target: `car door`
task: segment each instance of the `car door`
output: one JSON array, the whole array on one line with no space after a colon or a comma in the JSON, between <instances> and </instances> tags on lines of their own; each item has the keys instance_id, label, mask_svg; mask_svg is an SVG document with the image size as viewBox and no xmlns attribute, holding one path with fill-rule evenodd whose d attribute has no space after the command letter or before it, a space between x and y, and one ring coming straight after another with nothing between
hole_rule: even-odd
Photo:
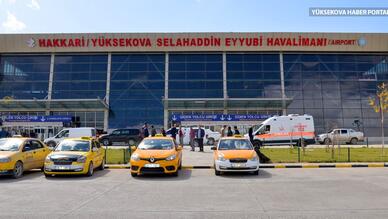
<instances>
[{"instance_id":1,"label":"car door","mask_svg":"<svg viewBox=\"0 0 388 219\"><path fill-rule=\"evenodd\" d=\"M110 137L110 141L113 143L116 142L120 142L121 135L120 137L121 130L116 130L114 131L113 131Z\"/></svg>"},{"instance_id":2,"label":"car door","mask_svg":"<svg viewBox=\"0 0 388 219\"><path fill-rule=\"evenodd\" d=\"M100 151L95 141L93 141L91 142L92 146L92 158L94 166L95 167L99 166L101 163L100 157L101 155L101 149Z\"/></svg>"},{"instance_id":3,"label":"car door","mask_svg":"<svg viewBox=\"0 0 388 219\"><path fill-rule=\"evenodd\" d=\"M34 167L32 168L39 168L43 167L44 163L44 161L46 157L49 152L48 149L43 146L39 141L35 140L32 140L30 141L33 148L34 162Z\"/></svg>"},{"instance_id":4,"label":"car door","mask_svg":"<svg viewBox=\"0 0 388 219\"><path fill-rule=\"evenodd\" d=\"M343 142L348 142L349 141L348 134L348 130L344 129L342 129L341 132L340 137L340 141Z\"/></svg>"},{"instance_id":5,"label":"car door","mask_svg":"<svg viewBox=\"0 0 388 219\"><path fill-rule=\"evenodd\" d=\"M23 169L26 170L32 169L34 166L34 151L32 146L30 140L26 140L24 143L22 150L23 155Z\"/></svg>"},{"instance_id":6,"label":"car door","mask_svg":"<svg viewBox=\"0 0 388 219\"><path fill-rule=\"evenodd\" d=\"M121 130L120 134L121 142L125 142L127 143L129 139L130 135L130 130L126 129L122 129L124 130Z\"/></svg>"}]
</instances>

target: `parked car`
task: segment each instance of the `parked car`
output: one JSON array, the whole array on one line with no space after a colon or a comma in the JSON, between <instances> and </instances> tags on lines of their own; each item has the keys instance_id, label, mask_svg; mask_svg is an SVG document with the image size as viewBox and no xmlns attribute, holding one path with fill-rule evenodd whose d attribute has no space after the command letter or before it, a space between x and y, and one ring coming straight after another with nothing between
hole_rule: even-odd
<instances>
[{"instance_id":1,"label":"parked car","mask_svg":"<svg viewBox=\"0 0 388 219\"><path fill-rule=\"evenodd\" d=\"M208 145L214 145L216 141L217 141L220 139L221 135L219 132L216 132L209 129L205 129L204 127L205 133L204 143ZM190 129L189 127L186 127L182 128L184 132L184 136L183 143L184 145L188 145L190 142ZM166 133L167 133L168 136L171 136L171 129L168 129ZM179 141L179 137L178 133L176 139L178 143ZM197 132L198 128L199 127L194 127L195 132ZM194 142L194 143L197 148L197 142ZM179 128L176 129L179 131Z\"/></svg>"},{"instance_id":2,"label":"parked car","mask_svg":"<svg viewBox=\"0 0 388 219\"><path fill-rule=\"evenodd\" d=\"M111 134L103 135L99 136L99 142L100 142L105 146L111 145L114 143L123 143L127 145L134 145L140 142L141 141L140 134L140 130L138 129L116 129L118 130L114 130Z\"/></svg>"},{"instance_id":3,"label":"parked car","mask_svg":"<svg viewBox=\"0 0 388 219\"><path fill-rule=\"evenodd\" d=\"M335 129L331 130L327 133L321 134L317 136L317 141L321 144L331 144L334 140L334 143L345 143L356 144L360 142L364 141L364 134L361 132L356 131L352 129Z\"/></svg>"},{"instance_id":4,"label":"parked car","mask_svg":"<svg viewBox=\"0 0 388 219\"><path fill-rule=\"evenodd\" d=\"M85 127L81 127L83 128L67 128L63 129L54 136L46 139L44 141L45 145L46 144L51 148L55 147L56 145L66 138L70 138L89 137L94 137L95 139L97 132L95 128Z\"/></svg>"}]
</instances>

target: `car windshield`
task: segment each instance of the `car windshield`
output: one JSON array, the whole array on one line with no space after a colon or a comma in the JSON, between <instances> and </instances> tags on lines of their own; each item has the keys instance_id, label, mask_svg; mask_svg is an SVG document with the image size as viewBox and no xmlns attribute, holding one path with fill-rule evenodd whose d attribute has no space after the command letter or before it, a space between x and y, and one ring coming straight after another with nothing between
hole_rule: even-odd
<instances>
[{"instance_id":1,"label":"car windshield","mask_svg":"<svg viewBox=\"0 0 388 219\"><path fill-rule=\"evenodd\" d=\"M18 151L21 144L22 144L23 140L21 139L0 139L0 151Z\"/></svg>"},{"instance_id":2,"label":"car windshield","mask_svg":"<svg viewBox=\"0 0 388 219\"><path fill-rule=\"evenodd\" d=\"M253 147L250 142L246 139L224 139L220 141L218 148L218 150L253 150Z\"/></svg>"},{"instance_id":3,"label":"car windshield","mask_svg":"<svg viewBox=\"0 0 388 219\"><path fill-rule=\"evenodd\" d=\"M86 152L90 150L90 145L89 141L75 140L64 140L66 141L62 141L55 149L55 151L81 151Z\"/></svg>"},{"instance_id":4,"label":"car windshield","mask_svg":"<svg viewBox=\"0 0 388 219\"><path fill-rule=\"evenodd\" d=\"M163 139L145 139L139 144L138 148L142 150L169 150L173 149L174 145L175 144L171 141L173 140Z\"/></svg>"}]
</instances>

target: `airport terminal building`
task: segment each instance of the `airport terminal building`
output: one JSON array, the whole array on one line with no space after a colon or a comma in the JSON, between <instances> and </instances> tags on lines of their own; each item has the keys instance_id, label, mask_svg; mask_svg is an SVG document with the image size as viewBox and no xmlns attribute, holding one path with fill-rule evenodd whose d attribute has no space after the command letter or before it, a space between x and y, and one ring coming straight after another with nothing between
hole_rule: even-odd
<instances>
[{"instance_id":1,"label":"airport terminal building","mask_svg":"<svg viewBox=\"0 0 388 219\"><path fill-rule=\"evenodd\" d=\"M95 127L106 130L129 127L139 128L144 121L159 127L168 127L173 121L188 125L203 124L210 127L225 124L235 124L254 125L271 115L294 114L313 114L317 134L333 128L355 128L357 121L361 130L369 137L380 136L380 117L368 104L368 97L375 97L377 84L388 80L388 34L352 33L78 33L73 34L0 34L0 113L4 127L44 127L56 130L64 124L61 119L71 119L71 123L83 127Z\"/></svg>"}]
</instances>

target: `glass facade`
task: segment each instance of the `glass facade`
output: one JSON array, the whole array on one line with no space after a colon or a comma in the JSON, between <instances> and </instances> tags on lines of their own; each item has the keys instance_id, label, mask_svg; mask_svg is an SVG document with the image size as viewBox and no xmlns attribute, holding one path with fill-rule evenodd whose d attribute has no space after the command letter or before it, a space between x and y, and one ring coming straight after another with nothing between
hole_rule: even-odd
<instances>
[{"instance_id":1,"label":"glass facade","mask_svg":"<svg viewBox=\"0 0 388 219\"><path fill-rule=\"evenodd\" d=\"M288 113L305 113L313 115L317 132L323 132L333 128L343 128L341 127L355 128L354 123L355 120L360 120L362 124L361 131L364 131L366 136L379 136L380 131L379 126L380 123L378 114L374 112L368 104L368 97L375 95L377 85L387 80L388 76L387 56L381 55L360 55L338 54L284 54L285 88L287 97L293 98L293 102L288 107Z\"/></svg>"},{"instance_id":2,"label":"glass facade","mask_svg":"<svg viewBox=\"0 0 388 219\"><path fill-rule=\"evenodd\" d=\"M354 120L362 121L361 130L368 136L375 137L380 135L380 125L379 116L368 104L368 97L375 95L377 85L388 80L388 54L346 54L290 53L284 52L283 57L285 96L292 99L291 104L287 106L287 113L310 114L314 116L316 132L320 133L336 127L355 128ZM164 116L163 107L166 54L136 53L112 53L109 104L109 129L129 127L138 127L145 122L159 126L163 125ZM168 60L169 79L168 84L168 98L196 99L223 98L223 59L221 53L197 53L193 54L177 53L170 53ZM280 57L278 53L226 53L226 91L229 98L281 98L281 89ZM108 54L55 54L52 99L87 99L104 98L107 93L106 89L108 65ZM42 54L38 55L0 55L0 98L9 97L16 99L45 99L48 95L50 64L50 55ZM103 127L104 116L103 112L77 112L70 110L65 112L52 112L57 115L73 115L79 117L82 126L90 126ZM227 109L229 113L244 114L282 113L280 108L269 111L265 109L234 109ZM223 109L177 110L168 112L195 113L224 113Z\"/></svg>"},{"instance_id":3,"label":"glass facade","mask_svg":"<svg viewBox=\"0 0 388 219\"><path fill-rule=\"evenodd\" d=\"M97 98L104 99L106 92L107 66L108 55L56 55L55 58L54 73L53 90L52 99L93 99Z\"/></svg>"},{"instance_id":4,"label":"glass facade","mask_svg":"<svg viewBox=\"0 0 388 219\"><path fill-rule=\"evenodd\" d=\"M222 54L169 54L169 80L168 84L169 92L168 94L169 98L223 98L223 83Z\"/></svg>"},{"instance_id":5,"label":"glass facade","mask_svg":"<svg viewBox=\"0 0 388 219\"><path fill-rule=\"evenodd\" d=\"M17 55L13 56L9 55L2 55L0 58L0 98L8 97L14 99L34 99L32 98L43 99L48 95L50 64L50 56L46 55Z\"/></svg>"},{"instance_id":6,"label":"glass facade","mask_svg":"<svg viewBox=\"0 0 388 219\"><path fill-rule=\"evenodd\" d=\"M142 123L146 122L159 126L163 125L163 106L162 99L164 95L165 62L165 58L164 54L112 54L111 73L110 107L109 124L109 128L139 127Z\"/></svg>"},{"instance_id":7,"label":"glass facade","mask_svg":"<svg viewBox=\"0 0 388 219\"><path fill-rule=\"evenodd\" d=\"M227 60L227 92L229 98L281 98L281 84L280 73L279 54L227 54L226 58Z\"/></svg>"}]
</instances>

